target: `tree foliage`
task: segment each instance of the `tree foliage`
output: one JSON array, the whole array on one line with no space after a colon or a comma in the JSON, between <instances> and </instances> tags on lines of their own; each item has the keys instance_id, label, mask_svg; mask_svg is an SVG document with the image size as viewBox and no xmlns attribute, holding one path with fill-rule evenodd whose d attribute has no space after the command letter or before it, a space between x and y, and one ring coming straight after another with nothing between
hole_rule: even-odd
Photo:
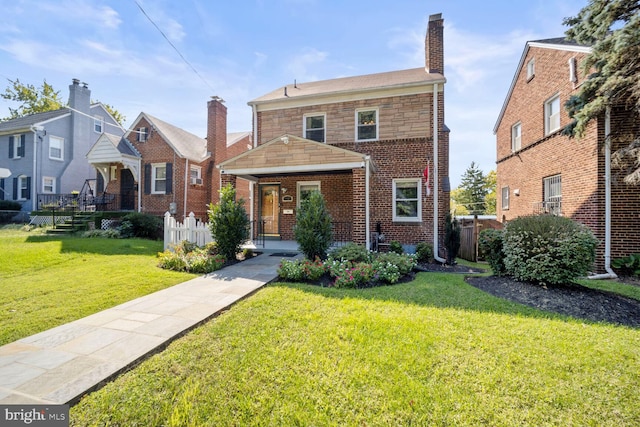
<instances>
[{"instance_id":1,"label":"tree foliage","mask_svg":"<svg viewBox=\"0 0 640 427\"><path fill-rule=\"evenodd\" d=\"M13 80L8 79L10 84L0 96L4 99L20 103L17 108L9 108L10 115L0 121L9 120L33 114L60 109L65 105L60 96L60 92L56 90L44 80L40 88L33 85L20 83L19 79Z\"/></svg>"},{"instance_id":2,"label":"tree foliage","mask_svg":"<svg viewBox=\"0 0 640 427\"><path fill-rule=\"evenodd\" d=\"M487 190L487 194L485 197L485 210L484 214L489 215L495 215L497 211L496 209L497 201L497 175L495 170L491 170L485 177L485 183Z\"/></svg>"},{"instance_id":3,"label":"tree foliage","mask_svg":"<svg viewBox=\"0 0 640 427\"><path fill-rule=\"evenodd\" d=\"M331 226L331 217L329 213L323 195L318 191L312 191L306 199L302 200L301 205L296 214L296 223L294 227L294 232L295 238L306 258L313 260L317 257L321 259L325 259L333 238Z\"/></svg>"},{"instance_id":4,"label":"tree foliage","mask_svg":"<svg viewBox=\"0 0 640 427\"><path fill-rule=\"evenodd\" d=\"M563 23L570 27L566 32L567 37L582 45L590 46L591 50L581 65L582 72L588 77L581 86L577 94L569 99L565 105L570 116L574 121L564 130L567 134L578 137L583 136L589 123L594 119L602 116L608 107L621 106L632 112L635 120L640 118L640 5L637 0L592 0L574 17L566 18ZM640 139L636 133L628 147L614 154L614 159L623 164L630 162L634 166L625 179L629 183L640 184Z\"/></svg>"},{"instance_id":5,"label":"tree foliage","mask_svg":"<svg viewBox=\"0 0 640 427\"><path fill-rule=\"evenodd\" d=\"M472 162L469 168L468 167L462 177L461 183L454 195L456 204L464 206L469 214L473 215L480 214L484 214L486 210L486 197L489 192L487 185L486 177L475 162Z\"/></svg>"},{"instance_id":6,"label":"tree foliage","mask_svg":"<svg viewBox=\"0 0 640 427\"><path fill-rule=\"evenodd\" d=\"M10 116L0 119L0 121L9 120L33 114L57 110L68 105L60 96L60 91L56 91L45 79L40 87L36 87L30 84L23 84L19 79L13 80L8 79L10 84L5 88L5 92L0 95L4 99L15 102L19 104L17 108L9 108ZM112 106L103 102L102 104L105 108L121 126L127 118Z\"/></svg>"}]
</instances>

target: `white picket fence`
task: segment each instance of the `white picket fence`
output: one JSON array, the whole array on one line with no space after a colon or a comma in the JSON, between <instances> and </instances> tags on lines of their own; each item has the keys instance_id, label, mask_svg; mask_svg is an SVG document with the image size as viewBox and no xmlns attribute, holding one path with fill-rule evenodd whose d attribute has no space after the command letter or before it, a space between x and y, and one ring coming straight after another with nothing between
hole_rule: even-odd
<instances>
[{"instance_id":1,"label":"white picket fence","mask_svg":"<svg viewBox=\"0 0 640 427\"><path fill-rule=\"evenodd\" d=\"M186 219L184 223L179 223L174 219L168 211L164 216L164 250L168 249L170 245L176 245L186 240L199 246L203 246L213 241L210 229L208 223L204 223L197 221L192 211Z\"/></svg>"}]
</instances>

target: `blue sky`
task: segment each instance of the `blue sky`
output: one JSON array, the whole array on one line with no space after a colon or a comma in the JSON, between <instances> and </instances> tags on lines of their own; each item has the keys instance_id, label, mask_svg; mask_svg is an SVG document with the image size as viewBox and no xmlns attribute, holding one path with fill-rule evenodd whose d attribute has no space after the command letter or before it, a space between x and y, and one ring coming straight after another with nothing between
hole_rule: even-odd
<instances>
[{"instance_id":1,"label":"blue sky","mask_svg":"<svg viewBox=\"0 0 640 427\"><path fill-rule=\"evenodd\" d=\"M66 101L72 77L88 83L94 99L110 104L126 116L128 125L143 111L200 136L206 135L206 103L211 95L218 95L227 102L229 132L251 130L251 112L247 102L285 84L405 69L424 66L424 37L429 14L442 13L445 21L445 120L450 129L450 175L452 187L457 186L464 171L474 160L485 173L495 168L495 138L492 131L526 41L562 36L566 28L561 25L564 17L576 15L588 0L532 0L526 1L382 0L360 1L338 0L137 0L140 5L191 65L187 65L140 10L134 0L0 0L0 90L4 91L12 78L39 87L45 78ZM8 115L9 102L0 98L0 118Z\"/></svg>"}]
</instances>

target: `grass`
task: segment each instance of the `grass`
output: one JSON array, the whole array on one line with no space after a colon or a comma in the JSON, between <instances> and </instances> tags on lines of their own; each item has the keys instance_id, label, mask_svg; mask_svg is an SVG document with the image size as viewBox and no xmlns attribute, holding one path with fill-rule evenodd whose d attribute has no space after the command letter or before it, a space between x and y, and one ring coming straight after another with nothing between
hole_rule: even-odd
<instances>
[{"instance_id":1,"label":"grass","mask_svg":"<svg viewBox=\"0 0 640 427\"><path fill-rule=\"evenodd\" d=\"M637 385L640 381L640 330L604 324L589 323L547 313L496 298L465 284L461 275L420 273L412 283L363 290L344 290L297 284L272 284L237 305L223 315L197 329L100 390L89 395L71 409L71 425L151 426L250 425L384 426L391 425L449 425L534 426L557 425L631 426L640 424L640 407L637 403Z\"/></svg>"},{"instance_id":2,"label":"grass","mask_svg":"<svg viewBox=\"0 0 640 427\"><path fill-rule=\"evenodd\" d=\"M27 232L11 228L1 228L0 233L0 304L0 345L8 343L33 334L86 316L130 300L190 279L196 275L169 271L158 268L156 254L162 250L162 242L139 239L119 239L64 237L43 235L39 230Z\"/></svg>"}]
</instances>

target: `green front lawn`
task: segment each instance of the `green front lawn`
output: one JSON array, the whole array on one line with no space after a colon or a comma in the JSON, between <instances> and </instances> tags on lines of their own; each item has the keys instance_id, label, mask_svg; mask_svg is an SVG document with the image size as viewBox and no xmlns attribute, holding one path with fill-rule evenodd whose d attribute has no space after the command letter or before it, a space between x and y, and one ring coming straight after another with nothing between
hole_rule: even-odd
<instances>
[{"instance_id":1,"label":"green front lawn","mask_svg":"<svg viewBox=\"0 0 640 427\"><path fill-rule=\"evenodd\" d=\"M65 237L43 235L39 230L27 232L7 227L0 230L0 325L0 345L10 342L80 318L190 279L197 275L163 270L157 267L157 252L162 250L163 242L138 239L118 239Z\"/></svg>"},{"instance_id":2,"label":"green front lawn","mask_svg":"<svg viewBox=\"0 0 640 427\"><path fill-rule=\"evenodd\" d=\"M301 425L334 426L442 425L539 426L625 426L640 425L640 407L637 403L637 388L640 383L640 330L604 324L594 324L542 312L496 298L466 284L461 275L420 273L412 283L358 290L336 289L294 284L277 284L268 286L214 320L202 326L100 390L89 395L71 409L71 425L160 426L258 425L263 426Z\"/></svg>"}]
</instances>

